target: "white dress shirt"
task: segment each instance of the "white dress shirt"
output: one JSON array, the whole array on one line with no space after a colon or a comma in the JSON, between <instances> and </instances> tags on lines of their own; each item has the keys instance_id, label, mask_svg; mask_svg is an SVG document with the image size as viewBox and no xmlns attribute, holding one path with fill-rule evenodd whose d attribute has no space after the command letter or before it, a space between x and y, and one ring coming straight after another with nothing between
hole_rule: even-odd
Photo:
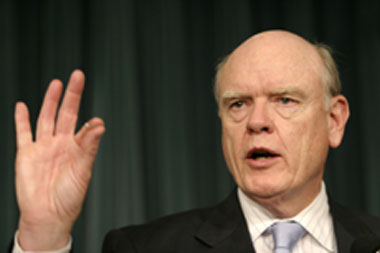
<instances>
[{"instance_id":1,"label":"white dress shirt","mask_svg":"<svg viewBox=\"0 0 380 253\"><path fill-rule=\"evenodd\" d=\"M12 252L13 253L69 253L71 249L72 244L72 240L70 237L70 240L68 244L63 248L58 250L50 251L25 251L22 249L21 248L18 242L18 232L16 232L14 239L14 246Z\"/></svg>"},{"instance_id":2,"label":"white dress shirt","mask_svg":"<svg viewBox=\"0 0 380 253\"><path fill-rule=\"evenodd\" d=\"M252 242L257 252L264 253L272 253L274 248L273 235L265 231L275 222L279 221L294 220L303 226L306 231L305 235L300 239L294 247L292 252L295 253L330 253L337 252L337 245L333 227L333 222L330 214L327 196L324 183L322 183L321 190L313 202L297 215L291 218L282 220L278 219L272 215L265 209L249 198L238 188L238 196L242 209L245 218L247 223Z\"/></svg>"}]
</instances>

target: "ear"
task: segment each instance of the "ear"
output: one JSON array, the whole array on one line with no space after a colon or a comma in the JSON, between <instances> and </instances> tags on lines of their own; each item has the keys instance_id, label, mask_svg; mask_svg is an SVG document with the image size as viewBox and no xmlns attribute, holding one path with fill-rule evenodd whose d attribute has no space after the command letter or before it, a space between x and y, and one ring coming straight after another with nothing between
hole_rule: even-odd
<instances>
[{"instance_id":1,"label":"ear","mask_svg":"<svg viewBox=\"0 0 380 253\"><path fill-rule=\"evenodd\" d=\"M345 126L348 120L350 114L348 102L346 98L342 95L338 95L332 98L331 97L329 112L329 143L330 147L335 148L339 146L342 140L344 133Z\"/></svg>"}]
</instances>

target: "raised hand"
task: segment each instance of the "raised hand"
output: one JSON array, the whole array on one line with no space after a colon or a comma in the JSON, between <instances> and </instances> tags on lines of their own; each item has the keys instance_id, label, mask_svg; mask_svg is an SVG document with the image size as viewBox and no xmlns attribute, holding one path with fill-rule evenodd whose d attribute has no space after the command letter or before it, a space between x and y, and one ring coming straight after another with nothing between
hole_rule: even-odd
<instances>
[{"instance_id":1,"label":"raised hand","mask_svg":"<svg viewBox=\"0 0 380 253\"><path fill-rule=\"evenodd\" d=\"M72 227L80 212L91 177L93 163L97 152L100 139L105 130L103 121L98 118L94 118L89 121L75 134L75 130L80 102L84 85L84 74L76 69L71 76L61 105L57 114L58 105L62 92L62 83L58 80L53 80L50 84L45 96L38 119L34 141L31 129L28 110L24 103L18 102L15 109L15 118L17 141L17 152L15 165L16 177L16 191L20 214L18 229L18 238L20 246L25 250L52 250L62 248L68 243Z\"/></svg>"}]
</instances>

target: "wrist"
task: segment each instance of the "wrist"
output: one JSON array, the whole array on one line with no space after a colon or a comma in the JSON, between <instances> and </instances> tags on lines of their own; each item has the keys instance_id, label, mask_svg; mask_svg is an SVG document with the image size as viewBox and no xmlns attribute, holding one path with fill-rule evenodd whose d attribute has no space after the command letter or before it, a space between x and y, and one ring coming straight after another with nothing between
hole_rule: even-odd
<instances>
[{"instance_id":1,"label":"wrist","mask_svg":"<svg viewBox=\"0 0 380 253\"><path fill-rule=\"evenodd\" d=\"M18 229L18 234L17 236L18 242L21 248L26 251L47 251L58 250L68 245L71 239L70 232L71 234L71 226L69 227L56 224L43 223L39 224L29 224L24 222L20 218Z\"/></svg>"}]
</instances>

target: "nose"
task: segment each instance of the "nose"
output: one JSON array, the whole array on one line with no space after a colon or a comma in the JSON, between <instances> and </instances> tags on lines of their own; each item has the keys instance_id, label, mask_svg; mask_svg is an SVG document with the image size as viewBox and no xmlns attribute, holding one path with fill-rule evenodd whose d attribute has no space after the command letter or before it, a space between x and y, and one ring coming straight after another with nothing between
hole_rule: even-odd
<instances>
[{"instance_id":1,"label":"nose","mask_svg":"<svg viewBox=\"0 0 380 253\"><path fill-rule=\"evenodd\" d=\"M256 133L256 134L264 132L268 133L272 133L274 129L274 125L267 105L265 101L256 101L252 109L248 118L247 127L248 132L252 133Z\"/></svg>"}]
</instances>

